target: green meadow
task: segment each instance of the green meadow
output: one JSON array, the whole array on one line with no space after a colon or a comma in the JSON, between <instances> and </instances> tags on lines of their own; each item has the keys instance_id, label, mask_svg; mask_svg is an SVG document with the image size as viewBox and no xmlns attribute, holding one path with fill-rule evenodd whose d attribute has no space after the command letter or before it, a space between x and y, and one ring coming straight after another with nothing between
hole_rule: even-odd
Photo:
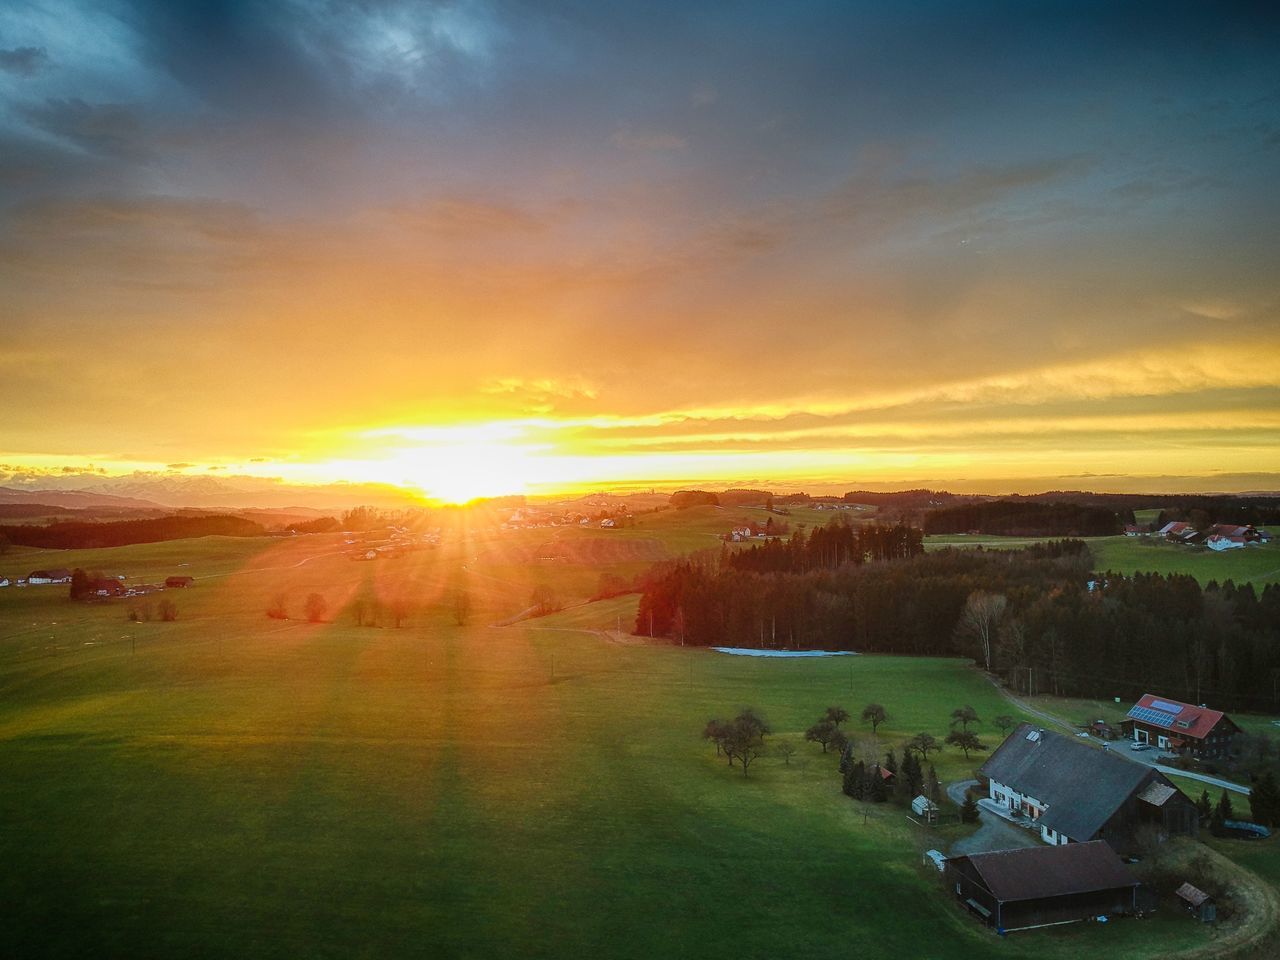
<instances>
[{"instance_id":1,"label":"green meadow","mask_svg":"<svg viewBox=\"0 0 1280 960\"><path fill-rule=\"evenodd\" d=\"M1280 542L1218 552L1201 547L1172 544L1155 537L1137 538L1116 536L1084 538L1093 554L1095 570L1131 574L1139 572L1192 575L1202 584L1232 580L1238 585L1251 582L1257 590L1269 583L1280 583ZM958 547L993 549L1017 549L1047 539L948 534L925 537L925 549L930 550Z\"/></svg>"},{"instance_id":2,"label":"green meadow","mask_svg":"<svg viewBox=\"0 0 1280 960\"><path fill-rule=\"evenodd\" d=\"M858 804L842 796L835 758L800 736L828 705L884 704L890 714L877 739L856 719L846 727L877 755L922 731L944 736L952 708L971 703L985 721L978 729L990 746L999 741L991 718L1015 711L967 661L879 657L763 661L615 636L634 614L635 596L582 605L599 576L711 538L712 517L694 515L688 531L661 514L622 531L535 531L463 539L398 559L365 563L346 560L340 537L187 541L68 556L24 554L22 566L89 564L148 580L183 571L198 578L192 589L166 592L180 610L177 622L129 622L126 601L72 605L61 586L0 590L0 893L7 907L3 954L22 958L100 955L235 957L868 957L1166 957L1213 943L1211 933L1170 911L1153 920L1079 925L997 938L961 912L919 855L959 834L916 827L897 807ZM709 717L730 717L746 704L760 709L797 755L761 757L744 777L699 736ZM540 584L551 585L570 605L558 614L499 628ZM411 601L404 625L358 626L352 611L361 602ZM935 759L942 780L966 779L981 761L949 750ZM302 602L315 591L329 602L326 623L301 622ZM456 623L449 598L460 588L475 598L466 624ZM270 620L263 611L280 595L293 620Z\"/></svg>"}]
</instances>

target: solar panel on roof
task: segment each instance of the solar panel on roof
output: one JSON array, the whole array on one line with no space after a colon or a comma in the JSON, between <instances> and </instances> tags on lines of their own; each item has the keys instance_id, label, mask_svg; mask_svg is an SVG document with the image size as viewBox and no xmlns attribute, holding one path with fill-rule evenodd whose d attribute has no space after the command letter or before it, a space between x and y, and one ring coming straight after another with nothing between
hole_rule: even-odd
<instances>
[{"instance_id":1,"label":"solar panel on roof","mask_svg":"<svg viewBox=\"0 0 1280 960\"><path fill-rule=\"evenodd\" d=\"M1129 711L1129 716L1137 720L1163 727L1171 727L1176 719L1173 715L1150 708L1136 706Z\"/></svg>"},{"instance_id":2,"label":"solar panel on roof","mask_svg":"<svg viewBox=\"0 0 1280 960\"><path fill-rule=\"evenodd\" d=\"M1182 705L1161 700L1153 700L1151 704L1151 708L1157 710L1173 714L1176 714L1182 711L1183 707Z\"/></svg>"}]
</instances>

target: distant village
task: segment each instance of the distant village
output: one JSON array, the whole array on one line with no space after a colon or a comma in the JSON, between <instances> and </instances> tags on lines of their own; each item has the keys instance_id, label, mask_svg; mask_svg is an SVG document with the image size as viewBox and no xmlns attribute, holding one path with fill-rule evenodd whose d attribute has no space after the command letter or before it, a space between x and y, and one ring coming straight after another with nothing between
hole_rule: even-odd
<instances>
[{"instance_id":1,"label":"distant village","mask_svg":"<svg viewBox=\"0 0 1280 960\"><path fill-rule=\"evenodd\" d=\"M1269 532L1251 525L1240 525L1220 523L1200 529L1193 523L1182 521L1168 522L1157 530L1149 526L1132 524L1124 526L1124 534L1128 537L1158 537L1170 542L1186 545L1202 545L1217 552L1268 543L1272 539Z\"/></svg>"}]
</instances>

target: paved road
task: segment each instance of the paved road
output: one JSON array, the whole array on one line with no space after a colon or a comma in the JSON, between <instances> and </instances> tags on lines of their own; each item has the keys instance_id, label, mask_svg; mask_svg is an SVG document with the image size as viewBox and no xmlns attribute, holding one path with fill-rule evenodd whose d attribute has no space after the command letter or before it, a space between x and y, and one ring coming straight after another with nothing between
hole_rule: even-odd
<instances>
[{"instance_id":1,"label":"paved road","mask_svg":"<svg viewBox=\"0 0 1280 960\"><path fill-rule=\"evenodd\" d=\"M953 856L1024 847L1038 846L1040 842L1035 834L1028 830L1014 825L980 807L980 828L975 833L954 843L947 854ZM975 785L977 781L969 780L948 784L946 788L948 797L958 805L964 803L964 791L970 786Z\"/></svg>"},{"instance_id":2,"label":"paved road","mask_svg":"<svg viewBox=\"0 0 1280 960\"><path fill-rule=\"evenodd\" d=\"M1127 741L1108 742L1091 736L1083 739L1099 745L1109 744L1112 752L1127 759L1153 767L1164 774L1184 777L1245 795L1250 794L1250 788L1245 786L1208 775L1160 764L1161 754L1155 749L1144 751L1129 750ZM989 681L1005 699L1023 711L1042 720L1046 723L1074 736L1081 731L1058 718L1035 708L1006 690L995 678L988 676Z\"/></svg>"}]
</instances>

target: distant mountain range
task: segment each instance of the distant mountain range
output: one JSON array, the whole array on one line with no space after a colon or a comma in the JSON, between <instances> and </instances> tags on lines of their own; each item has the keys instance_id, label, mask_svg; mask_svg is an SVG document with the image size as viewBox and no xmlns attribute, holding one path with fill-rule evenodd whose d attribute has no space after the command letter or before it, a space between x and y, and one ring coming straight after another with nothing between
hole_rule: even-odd
<instances>
[{"instance_id":1,"label":"distant mountain range","mask_svg":"<svg viewBox=\"0 0 1280 960\"><path fill-rule=\"evenodd\" d=\"M244 476L215 477L178 474L134 474L111 476L88 473L63 474L0 474L0 503L39 503L76 509L165 510L176 508L259 509L335 512L361 505L400 509L419 504L410 492L390 485L363 484L295 485Z\"/></svg>"}]
</instances>

